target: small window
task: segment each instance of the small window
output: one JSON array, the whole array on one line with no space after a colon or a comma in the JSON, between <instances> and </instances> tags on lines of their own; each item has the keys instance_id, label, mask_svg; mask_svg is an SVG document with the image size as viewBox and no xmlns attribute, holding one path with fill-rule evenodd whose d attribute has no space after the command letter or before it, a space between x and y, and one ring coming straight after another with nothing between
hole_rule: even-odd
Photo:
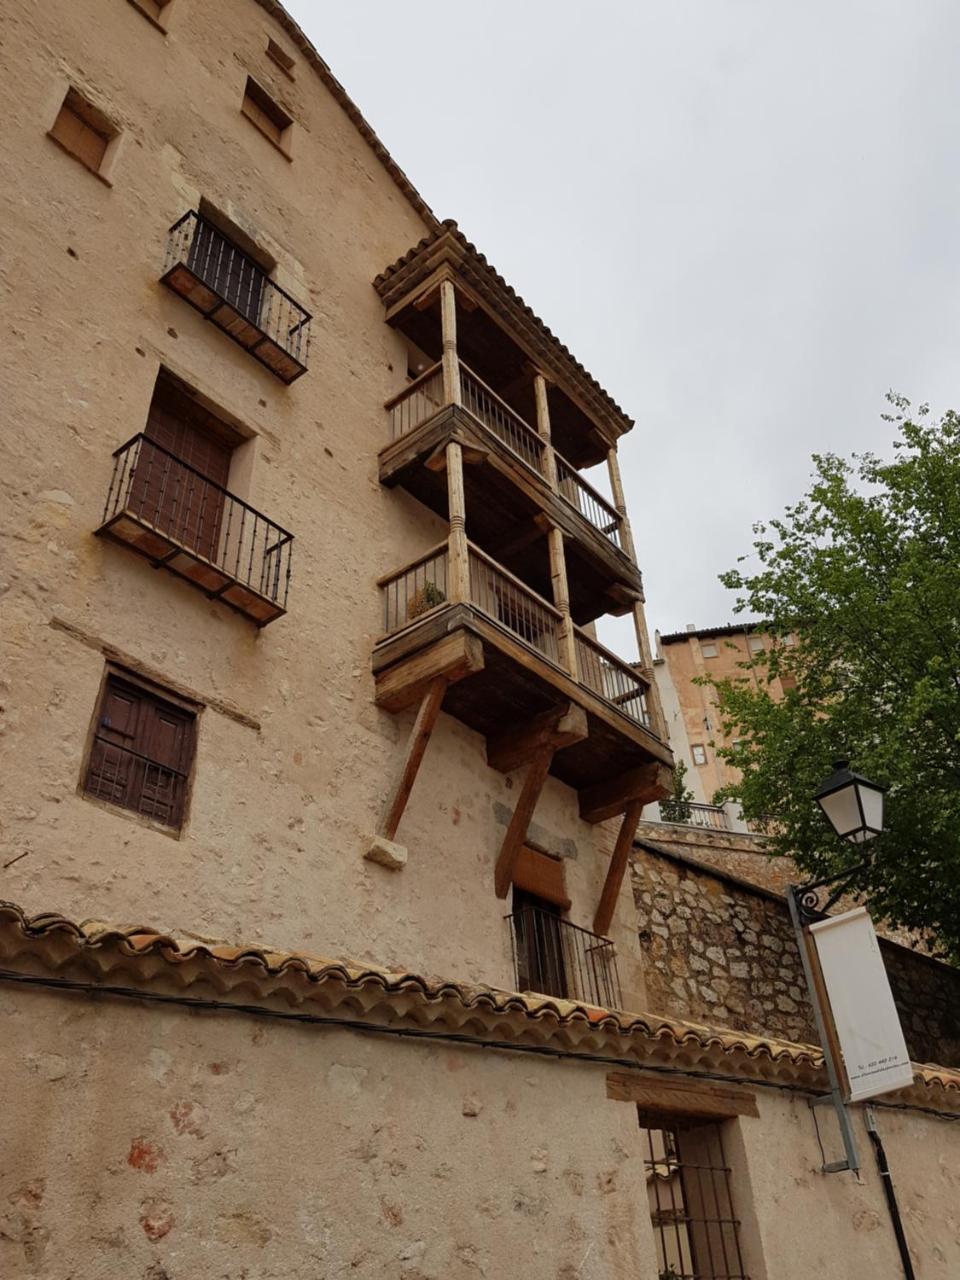
<instances>
[{"instance_id":1,"label":"small window","mask_svg":"<svg viewBox=\"0 0 960 1280\"><path fill-rule=\"evenodd\" d=\"M567 996L568 984L562 934L561 907L537 895L513 886L513 915L518 989L534 991L563 998Z\"/></svg>"},{"instance_id":2,"label":"small window","mask_svg":"<svg viewBox=\"0 0 960 1280\"><path fill-rule=\"evenodd\" d=\"M84 98L75 88L70 86L48 136L98 176L104 177L104 166L110 145L118 135L118 131L105 115Z\"/></svg>"},{"instance_id":3,"label":"small window","mask_svg":"<svg viewBox=\"0 0 960 1280\"><path fill-rule=\"evenodd\" d=\"M758 653L764 651L765 647L765 642L763 637L757 636L748 638L748 646L751 653Z\"/></svg>"},{"instance_id":4,"label":"small window","mask_svg":"<svg viewBox=\"0 0 960 1280\"><path fill-rule=\"evenodd\" d=\"M195 751L196 713L157 695L118 674L109 673L96 711L91 748L82 790L91 797L142 815L165 827L180 831L184 820L190 773Z\"/></svg>"},{"instance_id":5,"label":"small window","mask_svg":"<svg viewBox=\"0 0 960 1280\"><path fill-rule=\"evenodd\" d=\"M290 79L294 79L294 72L295 60L279 45L273 39L268 39L266 52L268 57L279 66Z\"/></svg>"},{"instance_id":6,"label":"small window","mask_svg":"<svg viewBox=\"0 0 960 1280\"><path fill-rule=\"evenodd\" d=\"M701 653L704 658L716 658L718 653L717 645L712 642L709 642L701 644Z\"/></svg>"},{"instance_id":7,"label":"small window","mask_svg":"<svg viewBox=\"0 0 960 1280\"><path fill-rule=\"evenodd\" d=\"M242 107L243 114L272 142L289 158L290 133L294 121L281 106L259 85L253 79L248 77L246 85Z\"/></svg>"},{"instance_id":8,"label":"small window","mask_svg":"<svg viewBox=\"0 0 960 1280\"><path fill-rule=\"evenodd\" d=\"M704 746L699 744L694 744L691 748L693 761L695 765L705 765L707 762L706 750Z\"/></svg>"},{"instance_id":9,"label":"small window","mask_svg":"<svg viewBox=\"0 0 960 1280\"><path fill-rule=\"evenodd\" d=\"M642 1128L647 1192L656 1245L659 1277L666 1280L748 1280L741 1252L737 1219L732 1201L730 1171L724 1153L721 1124L679 1120L668 1128Z\"/></svg>"}]
</instances>

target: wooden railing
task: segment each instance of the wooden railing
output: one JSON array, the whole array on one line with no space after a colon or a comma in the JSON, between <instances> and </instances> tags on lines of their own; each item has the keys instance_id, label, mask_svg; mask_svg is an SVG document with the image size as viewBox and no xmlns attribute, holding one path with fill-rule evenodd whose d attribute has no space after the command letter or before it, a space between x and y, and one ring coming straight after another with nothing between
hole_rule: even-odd
<instances>
[{"instance_id":1,"label":"wooden railing","mask_svg":"<svg viewBox=\"0 0 960 1280\"><path fill-rule=\"evenodd\" d=\"M398 394L387 401L385 406L391 414L391 442L395 441L412 431L435 414L444 404L442 366L439 362L425 371L409 384Z\"/></svg>"},{"instance_id":2,"label":"wooden railing","mask_svg":"<svg viewBox=\"0 0 960 1280\"><path fill-rule=\"evenodd\" d=\"M383 608L383 634L388 635L419 619L448 601L448 545L444 542L422 556L411 564L379 580Z\"/></svg>"},{"instance_id":3,"label":"wooden railing","mask_svg":"<svg viewBox=\"0 0 960 1280\"><path fill-rule=\"evenodd\" d=\"M469 544L469 561L470 601L490 618L554 663L559 664L558 636L563 614L472 544Z\"/></svg>"},{"instance_id":4,"label":"wooden railing","mask_svg":"<svg viewBox=\"0 0 960 1280\"><path fill-rule=\"evenodd\" d=\"M635 722L649 729L650 721L646 697L647 683L633 668L577 628L575 633L580 682Z\"/></svg>"},{"instance_id":5,"label":"wooden railing","mask_svg":"<svg viewBox=\"0 0 960 1280\"><path fill-rule=\"evenodd\" d=\"M614 507L573 468L562 455L555 451L558 486L559 493L579 514L618 548L623 549L620 516Z\"/></svg>"},{"instance_id":6,"label":"wooden railing","mask_svg":"<svg viewBox=\"0 0 960 1280\"><path fill-rule=\"evenodd\" d=\"M544 442L533 428L461 361L460 368L462 406L495 434L510 450L541 476L545 476L544 453Z\"/></svg>"}]
</instances>

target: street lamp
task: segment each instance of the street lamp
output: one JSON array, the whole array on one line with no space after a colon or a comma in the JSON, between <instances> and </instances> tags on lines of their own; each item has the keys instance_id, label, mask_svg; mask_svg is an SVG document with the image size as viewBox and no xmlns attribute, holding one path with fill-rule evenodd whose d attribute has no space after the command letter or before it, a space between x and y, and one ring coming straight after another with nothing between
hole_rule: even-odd
<instances>
[{"instance_id":1,"label":"street lamp","mask_svg":"<svg viewBox=\"0 0 960 1280\"><path fill-rule=\"evenodd\" d=\"M859 1157L849 1115L843 1100L839 1065L827 1027L827 1012L821 1003L821 992L814 975L808 929L810 923L826 916L856 877L870 862L866 860L840 872L800 886L788 885L787 898L830 1086L829 1094L813 1099L810 1106L832 1105L837 1116L845 1151L845 1159L823 1164L823 1172L858 1171ZM839 760L834 763L834 771L820 786L813 797L838 837L860 846L873 839L882 832L884 789L849 768L848 760ZM826 901L821 905L818 889L833 889Z\"/></svg>"},{"instance_id":2,"label":"street lamp","mask_svg":"<svg viewBox=\"0 0 960 1280\"><path fill-rule=\"evenodd\" d=\"M849 769L847 760L839 760L834 763L834 772L819 786L814 798L838 836L855 844L862 844L882 833L884 788Z\"/></svg>"}]
</instances>

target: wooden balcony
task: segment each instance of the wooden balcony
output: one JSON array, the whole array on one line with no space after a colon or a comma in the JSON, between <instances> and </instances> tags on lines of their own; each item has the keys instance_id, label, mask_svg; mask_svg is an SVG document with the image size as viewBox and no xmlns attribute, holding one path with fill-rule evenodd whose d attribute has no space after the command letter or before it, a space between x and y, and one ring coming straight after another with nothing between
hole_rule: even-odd
<instances>
[{"instance_id":1,"label":"wooden balcony","mask_svg":"<svg viewBox=\"0 0 960 1280\"><path fill-rule=\"evenodd\" d=\"M621 518L615 508L501 398L461 361L460 365L461 405L450 404L444 395L441 365L434 365L389 402L391 441L379 454L380 481L388 486L401 486L438 514L448 517L444 449L454 439L463 445L465 494L471 538L507 569L546 595L550 593L550 569L544 536L551 523L564 533L572 617L581 625L607 613L624 614L642 594L642 577L625 550Z\"/></svg>"},{"instance_id":2,"label":"wooden balcony","mask_svg":"<svg viewBox=\"0 0 960 1280\"><path fill-rule=\"evenodd\" d=\"M586 713L586 733L555 751L549 771L580 793L582 815L596 822L623 810L620 782L629 788L646 766L671 765L670 751L649 729L646 681L630 666L576 627L572 647L563 633L563 614L472 543L468 544L468 579L462 600L453 599L450 552L447 542L380 581L384 631L373 652L377 704L396 711L420 701L429 683L442 675L448 680L443 709L486 737L490 764L503 769L518 767L519 754L510 746L523 726L542 724L561 708L572 705ZM573 648L575 655L569 669L564 660Z\"/></svg>"},{"instance_id":3,"label":"wooden balcony","mask_svg":"<svg viewBox=\"0 0 960 1280\"><path fill-rule=\"evenodd\" d=\"M310 338L311 315L270 278L264 268L197 212L189 211L170 229L162 281L285 383L289 384L306 372Z\"/></svg>"},{"instance_id":4,"label":"wooden balcony","mask_svg":"<svg viewBox=\"0 0 960 1280\"><path fill-rule=\"evenodd\" d=\"M115 451L113 472L101 524L95 533L126 546L148 559L156 569L161 567L183 578L205 593L245 615L261 627L285 614L291 573L292 535L262 514L141 433Z\"/></svg>"}]
</instances>

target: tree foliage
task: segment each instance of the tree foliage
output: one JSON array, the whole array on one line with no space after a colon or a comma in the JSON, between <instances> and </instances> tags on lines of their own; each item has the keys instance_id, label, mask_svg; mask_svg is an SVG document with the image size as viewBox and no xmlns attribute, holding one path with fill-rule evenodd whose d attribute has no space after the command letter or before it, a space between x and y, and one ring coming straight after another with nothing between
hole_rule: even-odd
<instances>
[{"instance_id":1,"label":"tree foliage","mask_svg":"<svg viewBox=\"0 0 960 1280\"><path fill-rule=\"evenodd\" d=\"M688 823L692 815L691 804L694 800L694 795L685 784L687 769L685 763L681 760L676 765L673 771L671 796L660 801L660 816L663 821L677 823Z\"/></svg>"},{"instance_id":2,"label":"tree foliage","mask_svg":"<svg viewBox=\"0 0 960 1280\"><path fill-rule=\"evenodd\" d=\"M858 454L849 462L831 454L814 456L814 482L804 498L767 526L755 525L757 566L746 568L746 559L720 580L738 592L738 607L766 620L772 641L748 665L744 678L715 684L726 741L719 753L742 772L742 780L725 794L739 800L748 819L776 818L771 830L777 851L794 855L804 871L825 876L859 861L864 849L839 843L810 797L838 757L886 787L885 832L871 846L872 866L857 886L878 913L895 924L930 932L953 958L960 957L960 417L951 411L934 423L924 405L911 414L909 401L890 395L898 435L890 460ZM781 703L770 698L769 683L786 676L787 693Z\"/></svg>"}]
</instances>

